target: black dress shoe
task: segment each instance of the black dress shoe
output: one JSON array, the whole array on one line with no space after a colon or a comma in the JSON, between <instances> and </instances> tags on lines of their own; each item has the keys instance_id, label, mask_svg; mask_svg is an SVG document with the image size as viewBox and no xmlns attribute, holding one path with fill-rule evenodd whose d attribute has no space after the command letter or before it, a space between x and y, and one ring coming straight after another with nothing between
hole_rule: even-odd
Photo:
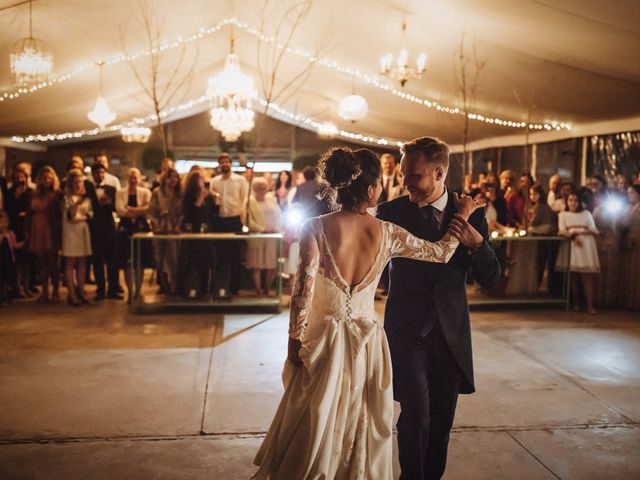
<instances>
[{"instance_id":1,"label":"black dress shoe","mask_svg":"<svg viewBox=\"0 0 640 480\"><path fill-rule=\"evenodd\" d=\"M110 293L112 294L108 294L106 298L109 299L119 300L123 300L124 298L124 296L118 293Z\"/></svg>"}]
</instances>

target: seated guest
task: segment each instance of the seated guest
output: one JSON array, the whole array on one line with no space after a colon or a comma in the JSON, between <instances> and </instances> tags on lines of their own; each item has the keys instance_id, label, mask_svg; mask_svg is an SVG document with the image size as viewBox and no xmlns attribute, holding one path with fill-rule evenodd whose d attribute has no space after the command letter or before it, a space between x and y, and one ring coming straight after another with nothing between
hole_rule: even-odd
<instances>
[{"instance_id":1,"label":"seated guest","mask_svg":"<svg viewBox=\"0 0 640 480\"><path fill-rule=\"evenodd\" d=\"M116 211L120 218L118 229L119 264L124 270L129 300L139 297L142 283L142 274L136 275L135 284L135 294L133 288L133 281L131 259L131 238L135 233L148 232L150 228L146 216L149 209L151 197L151 191L139 185L142 176L140 170L136 168L130 168L127 175L128 181L128 186L116 193ZM147 257L143 247L143 257Z\"/></svg>"},{"instance_id":2,"label":"seated guest","mask_svg":"<svg viewBox=\"0 0 640 480\"><path fill-rule=\"evenodd\" d=\"M6 195L6 210L9 216L9 227L16 237L16 241L21 245L13 253L14 257L16 274L16 284L17 290L15 293L18 298L30 297L29 284L32 262L32 258L29 252L25 241L26 231L26 221L31 202L32 195L34 190L29 187L28 182L28 175L26 171L16 168L14 171L12 184Z\"/></svg>"},{"instance_id":3,"label":"seated guest","mask_svg":"<svg viewBox=\"0 0 640 480\"><path fill-rule=\"evenodd\" d=\"M16 280L15 278L16 274L15 254L16 250L22 246L20 242L18 242L14 233L9 227L9 217L7 213L0 210L0 306L10 305L11 301L11 296L9 292L10 288L15 284Z\"/></svg>"},{"instance_id":4,"label":"seated guest","mask_svg":"<svg viewBox=\"0 0 640 480\"><path fill-rule=\"evenodd\" d=\"M161 174L159 186L153 190L151 200L149 212L152 220L152 229L155 234L174 234L179 231L182 220L182 205L180 176L177 171L169 167ZM175 293L177 266L177 242L173 240L155 240L153 244L156 270L160 287L160 293Z\"/></svg>"},{"instance_id":5,"label":"seated guest","mask_svg":"<svg viewBox=\"0 0 640 480\"><path fill-rule=\"evenodd\" d=\"M269 290L274 278L278 259L278 241L274 239L249 240L246 265L251 270L257 295L269 295ZM255 178L252 185L253 193L250 199L249 226L250 232L259 233L274 233L279 232L282 226L281 213L276 201L268 192L268 183L262 178ZM262 275L264 271L266 283L262 284Z\"/></svg>"},{"instance_id":6,"label":"seated guest","mask_svg":"<svg viewBox=\"0 0 640 480\"><path fill-rule=\"evenodd\" d=\"M87 257L92 255L90 232L88 222L93 214L92 204L84 188L84 175L81 170L73 168L67 172L65 192L62 208L62 255L65 259L65 280L68 291L68 301L72 306L77 306L81 303L87 303L84 289L85 285L86 263Z\"/></svg>"},{"instance_id":7,"label":"seated guest","mask_svg":"<svg viewBox=\"0 0 640 480\"><path fill-rule=\"evenodd\" d=\"M185 183L183 199L182 220L182 230L193 233L204 233L213 231L218 211L214 194L206 188L204 176L202 170L194 170L188 174ZM197 298L209 292L209 282L210 272L215 268L215 260L216 246L212 241L204 240L185 240L184 249L181 253L180 267L181 271L180 276L183 295L189 298Z\"/></svg>"},{"instance_id":8,"label":"seated guest","mask_svg":"<svg viewBox=\"0 0 640 480\"><path fill-rule=\"evenodd\" d=\"M36 257L36 264L39 271L42 284L42 292L37 301L44 302L52 301L56 303L59 299L59 282L60 278L58 254L60 250L62 237L62 224L60 215L62 194L58 177L54 169L49 166L43 166L37 173L35 191L32 196L28 217L28 251ZM50 285L52 290L50 295Z\"/></svg>"},{"instance_id":9,"label":"seated guest","mask_svg":"<svg viewBox=\"0 0 640 480\"><path fill-rule=\"evenodd\" d=\"M117 232L113 214L115 210L116 198L116 190L113 186L104 184L106 169L101 163L95 163L92 167L92 177L94 181L97 201L92 222L90 222L93 255L92 259L97 289L95 299L99 301L106 297L112 299L124 299L119 292L117 249ZM108 288L105 280L105 267L107 272Z\"/></svg>"},{"instance_id":10,"label":"seated guest","mask_svg":"<svg viewBox=\"0 0 640 480\"><path fill-rule=\"evenodd\" d=\"M588 210L585 210L577 194L573 193L568 196L566 210L558 215L558 227L559 235L571 238L571 247L565 244L561 247L557 258L556 269L561 270L568 270L574 277L571 282L574 305L574 309L579 310L579 282L582 287L586 302L588 314L598 314L593 305L594 289L594 275L600 271L600 265L594 236L599 234L591 214Z\"/></svg>"}]
</instances>

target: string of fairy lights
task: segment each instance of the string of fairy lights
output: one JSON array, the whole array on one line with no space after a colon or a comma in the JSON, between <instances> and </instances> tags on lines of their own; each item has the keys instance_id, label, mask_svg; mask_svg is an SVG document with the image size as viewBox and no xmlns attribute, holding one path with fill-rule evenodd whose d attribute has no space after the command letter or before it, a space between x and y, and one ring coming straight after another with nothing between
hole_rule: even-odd
<instances>
[{"instance_id":1,"label":"string of fairy lights","mask_svg":"<svg viewBox=\"0 0 640 480\"><path fill-rule=\"evenodd\" d=\"M316 57L311 53L299 47L288 47L278 42L275 37L266 35L248 23L232 17L221 20L211 27L201 27L194 33L188 36L178 36L174 40L162 42L157 48L149 50L141 50L131 54L120 54L104 61L105 66L115 65L127 61L134 61L140 58L158 54L199 40L209 35L220 32L225 26L232 26L260 39L267 43L275 43L276 47L309 62L337 72L348 75L382 91L401 99L447 114L464 116L465 112L457 107L446 106L434 100L414 95L398 89L350 66L343 65L334 60ZM114 125L101 129L97 128L67 132L11 137L17 143L30 142L39 142L79 138L117 131L124 126L132 124L142 125L146 122L156 120L155 115L149 115L145 117L136 118L126 124ZM99 65L101 61L83 63L67 73L52 77L47 81L5 92L0 95L0 102L13 100L70 80L91 68ZM471 120L507 127L522 129L527 127L531 130L572 130L571 124L564 122L527 123L469 111L466 116ZM336 132L342 137L367 143L382 145L398 143L387 139L340 130ZM279 114L315 128L320 128L323 124L309 117L293 114L274 104L270 104L270 109ZM199 97L166 109L160 114L164 119L176 112L184 110L207 101L206 97Z\"/></svg>"}]
</instances>

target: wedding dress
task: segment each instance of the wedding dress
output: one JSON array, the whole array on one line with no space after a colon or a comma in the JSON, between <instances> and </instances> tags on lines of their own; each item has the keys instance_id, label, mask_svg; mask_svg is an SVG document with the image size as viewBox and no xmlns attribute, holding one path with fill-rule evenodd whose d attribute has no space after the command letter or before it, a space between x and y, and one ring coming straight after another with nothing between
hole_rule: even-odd
<instances>
[{"instance_id":1,"label":"wedding dress","mask_svg":"<svg viewBox=\"0 0 640 480\"><path fill-rule=\"evenodd\" d=\"M383 270L392 257L403 257L426 261L446 263L455 251L459 241L448 234L439 242L430 242L418 238L393 223L381 221L382 237L376 258L362 281L355 285L347 284L337 267L324 232L322 217L307 220L303 228L298 265L292 296L289 335L302 343L299 353L303 365L297 367L286 360L283 372L285 391L269 430L253 462L260 467L253 478L279 480L331 480L392 479L392 436L393 404L391 359L382 323L377 320L374 304L375 290Z\"/></svg>"}]
</instances>

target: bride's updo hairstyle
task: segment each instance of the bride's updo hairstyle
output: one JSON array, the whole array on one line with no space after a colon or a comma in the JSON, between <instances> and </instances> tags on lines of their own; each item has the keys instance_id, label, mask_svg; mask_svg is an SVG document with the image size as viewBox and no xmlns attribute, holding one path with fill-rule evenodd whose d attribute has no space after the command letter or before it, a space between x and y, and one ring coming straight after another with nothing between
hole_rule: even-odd
<instances>
[{"instance_id":1,"label":"bride's updo hairstyle","mask_svg":"<svg viewBox=\"0 0 640 480\"><path fill-rule=\"evenodd\" d=\"M320 160L318 166L320 174L329 185L328 192L324 194L329 196L340 206L346 210L355 210L360 204L368 199L368 187L375 188L380 181L381 169L379 160L376 154L367 149L360 149L354 150L344 147L339 147L327 151Z\"/></svg>"}]
</instances>

